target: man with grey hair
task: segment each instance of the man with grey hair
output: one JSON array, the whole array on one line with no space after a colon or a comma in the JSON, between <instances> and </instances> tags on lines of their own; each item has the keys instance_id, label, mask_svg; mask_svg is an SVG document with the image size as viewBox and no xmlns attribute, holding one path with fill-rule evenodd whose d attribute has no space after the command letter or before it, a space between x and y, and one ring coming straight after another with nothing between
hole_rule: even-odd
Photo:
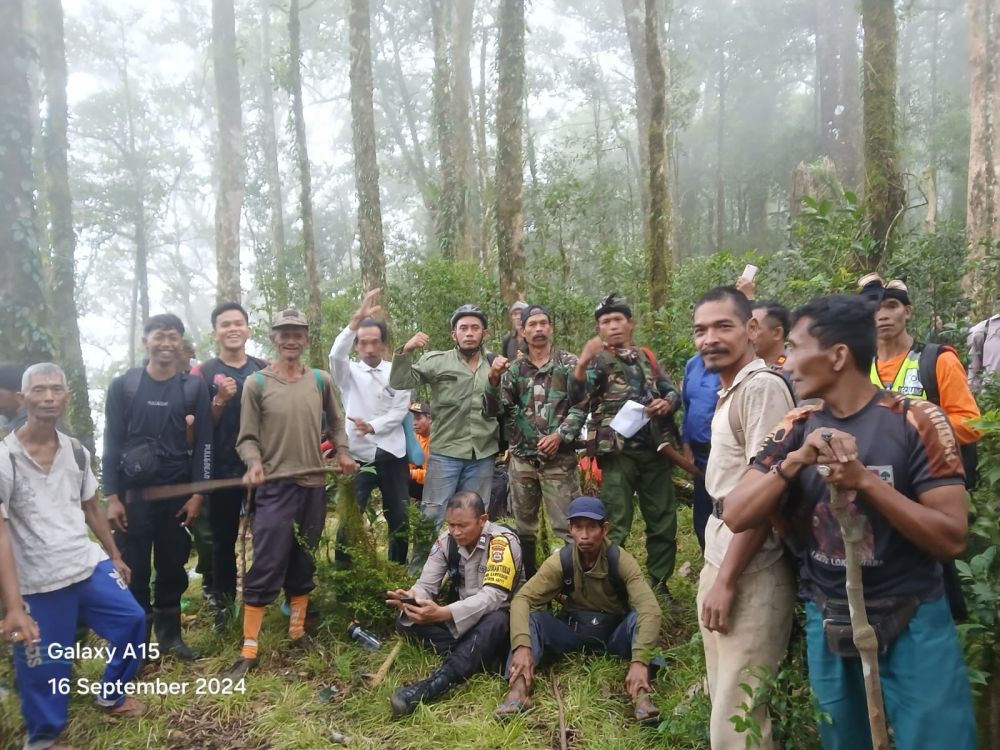
<instances>
[{"instance_id":1,"label":"man with grey hair","mask_svg":"<svg viewBox=\"0 0 1000 750\"><path fill-rule=\"evenodd\" d=\"M389 700L395 718L411 713L421 701L434 699L479 672L500 666L509 642L509 604L514 593L524 580L520 546L517 536L509 529L489 521L483 499L473 491L459 491L450 498L446 507L447 531L440 536L433 546L418 581L410 590L386 591L386 603L401 610L396 628L405 636L427 646L446 657L442 666L427 678L397 689ZM446 576L449 580L445 606L434 601L443 588Z\"/></svg>"},{"instance_id":2,"label":"man with grey hair","mask_svg":"<svg viewBox=\"0 0 1000 750\"><path fill-rule=\"evenodd\" d=\"M127 589L131 574L114 543L107 520L96 499L97 482L90 468L90 453L74 439L58 431L57 424L71 399L63 371L52 363L43 363L30 366L24 373L19 396L28 416L25 424L0 442L0 527L7 523L25 607L38 624L41 640L32 644L13 632L15 672L27 734L26 748L53 748L67 722L69 692L52 688L70 681L77 625L89 627L109 643L103 651L107 666L95 695L98 706L114 716L137 716L146 708L126 690L146 654L144 612ZM100 544L91 541L88 527Z\"/></svg>"}]
</instances>

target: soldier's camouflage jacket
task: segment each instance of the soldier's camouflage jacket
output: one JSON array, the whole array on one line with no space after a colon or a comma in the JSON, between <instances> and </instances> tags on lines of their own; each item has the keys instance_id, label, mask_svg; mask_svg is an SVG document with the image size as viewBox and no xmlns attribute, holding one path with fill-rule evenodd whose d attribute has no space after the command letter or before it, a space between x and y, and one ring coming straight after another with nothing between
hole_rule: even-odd
<instances>
[{"instance_id":1,"label":"soldier's camouflage jacket","mask_svg":"<svg viewBox=\"0 0 1000 750\"><path fill-rule=\"evenodd\" d=\"M538 369L527 356L513 361L497 387L487 384L483 397L483 416L496 417L503 414L511 452L519 457L534 458L543 456L537 449L537 443L540 438L558 431L562 440L561 450L571 450L588 414L582 404L575 403L568 395L569 382L577 363L577 357L570 353L553 351L550 361Z\"/></svg>"},{"instance_id":2,"label":"soldier's camouflage jacket","mask_svg":"<svg viewBox=\"0 0 1000 750\"><path fill-rule=\"evenodd\" d=\"M679 403L679 395L675 386L659 366L655 367L640 347L631 346L604 350L587 368L585 381L578 381L570 375L569 398L576 403L587 400L589 415L587 443L588 453L594 455L615 453L625 449L655 449L665 441L676 442L673 415L653 419L631 438L624 438L611 428L610 423L626 401L631 400L646 404L655 399L664 398Z\"/></svg>"}]
</instances>

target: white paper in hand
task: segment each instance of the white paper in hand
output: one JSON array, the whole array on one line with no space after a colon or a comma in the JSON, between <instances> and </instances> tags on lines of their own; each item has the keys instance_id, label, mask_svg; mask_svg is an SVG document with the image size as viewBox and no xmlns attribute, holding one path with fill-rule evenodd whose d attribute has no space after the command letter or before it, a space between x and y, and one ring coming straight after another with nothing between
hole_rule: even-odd
<instances>
[{"instance_id":1,"label":"white paper in hand","mask_svg":"<svg viewBox=\"0 0 1000 750\"><path fill-rule=\"evenodd\" d=\"M610 423L610 427L624 438L631 438L644 426L649 422L649 417L646 413L643 405L633 400L629 400L622 407Z\"/></svg>"}]
</instances>

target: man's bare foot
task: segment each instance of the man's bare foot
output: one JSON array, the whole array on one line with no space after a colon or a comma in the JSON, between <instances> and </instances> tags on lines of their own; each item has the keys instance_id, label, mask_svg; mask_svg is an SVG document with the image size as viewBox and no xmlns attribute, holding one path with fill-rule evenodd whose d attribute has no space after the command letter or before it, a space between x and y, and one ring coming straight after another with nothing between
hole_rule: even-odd
<instances>
[{"instance_id":1,"label":"man's bare foot","mask_svg":"<svg viewBox=\"0 0 1000 750\"><path fill-rule=\"evenodd\" d=\"M127 696L121 705L114 707L106 707L102 710L110 716L117 718L135 718L144 715L147 709L145 704L131 696Z\"/></svg>"},{"instance_id":2,"label":"man's bare foot","mask_svg":"<svg viewBox=\"0 0 1000 750\"><path fill-rule=\"evenodd\" d=\"M518 681L517 686L511 689L507 695L494 712L494 717L500 719L508 718L527 711L532 707L531 701L526 691L520 687L524 682Z\"/></svg>"},{"instance_id":3,"label":"man's bare foot","mask_svg":"<svg viewBox=\"0 0 1000 750\"><path fill-rule=\"evenodd\" d=\"M649 697L648 693L644 690L640 690L633 702L635 719L640 725L647 726L657 726L660 722L660 713Z\"/></svg>"}]
</instances>

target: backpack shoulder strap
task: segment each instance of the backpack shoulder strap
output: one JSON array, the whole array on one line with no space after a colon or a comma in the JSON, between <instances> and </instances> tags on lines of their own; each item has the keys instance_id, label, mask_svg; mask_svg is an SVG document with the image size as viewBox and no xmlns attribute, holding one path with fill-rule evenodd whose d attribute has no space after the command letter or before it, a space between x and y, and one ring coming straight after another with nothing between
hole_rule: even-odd
<instances>
[{"instance_id":1,"label":"backpack shoulder strap","mask_svg":"<svg viewBox=\"0 0 1000 750\"><path fill-rule=\"evenodd\" d=\"M321 370L313 367L312 371L317 385L318 390L322 397L325 391L325 386Z\"/></svg>"},{"instance_id":2,"label":"backpack shoulder strap","mask_svg":"<svg viewBox=\"0 0 1000 750\"><path fill-rule=\"evenodd\" d=\"M203 381L197 376L193 376L188 373L181 374L181 382L184 398L185 414L194 414L197 404L200 386Z\"/></svg>"},{"instance_id":3,"label":"backpack shoulder strap","mask_svg":"<svg viewBox=\"0 0 1000 750\"><path fill-rule=\"evenodd\" d=\"M212 387L215 376L219 371L219 359L215 357L201 363L198 367L198 374L204 381L209 389Z\"/></svg>"},{"instance_id":4,"label":"backpack shoulder strap","mask_svg":"<svg viewBox=\"0 0 1000 750\"><path fill-rule=\"evenodd\" d=\"M628 607L629 599L627 588L620 574L620 557L621 549L619 545L615 544L610 544L606 552L610 582L616 594L623 603Z\"/></svg>"},{"instance_id":5,"label":"backpack shoulder strap","mask_svg":"<svg viewBox=\"0 0 1000 750\"><path fill-rule=\"evenodd\" d=\"M81 502L88 499L83 496L86 484L87 474L87 466L86 455L83 447L79 440L74 437L69 437L73 454L76 464L83 474L81 481L81 487L80 498Z\"/></svg>"},{"instance_id":6,"label":"backpack shoulder strap","mask_svg":"<svg viewBox=\"0 0 1000 750\"><path fill-rule=\"evenodd\" d=\"M935 404L940 406L940 394L937 380L936 369L937 360L942 351L943 347L933 343L914 344L914 351L919 352L918 373L928 400Z\"/></svg>"},{"instance_id":7,"label":"backpack shoulder strap","mask_svg":"<svg viewBox=\"0 0 1000 750\"><path fill-rule=\"evenodd\" d=\"M260 371L254 372L255 379L258 385L260 391L262 396L265 386L265 380L262 375Z\"/></svg>"},{"instance_id":8,"label":"backpack shoulder strap","mask_svg":"<svg viewBox=\"0 0 1000 750\"><path fill-rule=\"evenodd\" d=\"M448 538L447 560L449 580L449 591L447 596L449 602L458 601L460 595L459 590L460 562L458 546L454 538L449 533Z\"/></svg>"},{"instance_id":9,"label":"backpack shoulder strap","mask_svg":"<svg viewBox=\"0 0 1000 750\"><path fill-rule=\"evenodd\" d=\"M575 584L572 557L573 544L567 544L559 551L562 574L562 593L565 597L572 593Z\"/></svg>"},{"instance_id":10,"label":"backpack shoulder strap","mask_svg":"<svg viewBox=\"0 0 1000 750\"><path fill-rule=\"evenodd\" d=\"M125 400L125 406L126 410L130 411L134 399L141 383L142 368L130 368L123 376L123 385Z\"/></svg>"},{"instance_id":11,"label":"backpack shoulder strap","mask_svg":"<svg viewBox=\"0 0 1000 750\"><path fill-rule=\"evenodd\" d=\"M794 407L796 398L791 385L784 375L769 368L752 371L743 381L735 387L729 409L729 424L731 432L735 435L741 444L743 443L744 426L742 420L742 413L746 397L743 385L760 373L767 373L780 379L788 390Z\"/></svg>"}]
</instances>

